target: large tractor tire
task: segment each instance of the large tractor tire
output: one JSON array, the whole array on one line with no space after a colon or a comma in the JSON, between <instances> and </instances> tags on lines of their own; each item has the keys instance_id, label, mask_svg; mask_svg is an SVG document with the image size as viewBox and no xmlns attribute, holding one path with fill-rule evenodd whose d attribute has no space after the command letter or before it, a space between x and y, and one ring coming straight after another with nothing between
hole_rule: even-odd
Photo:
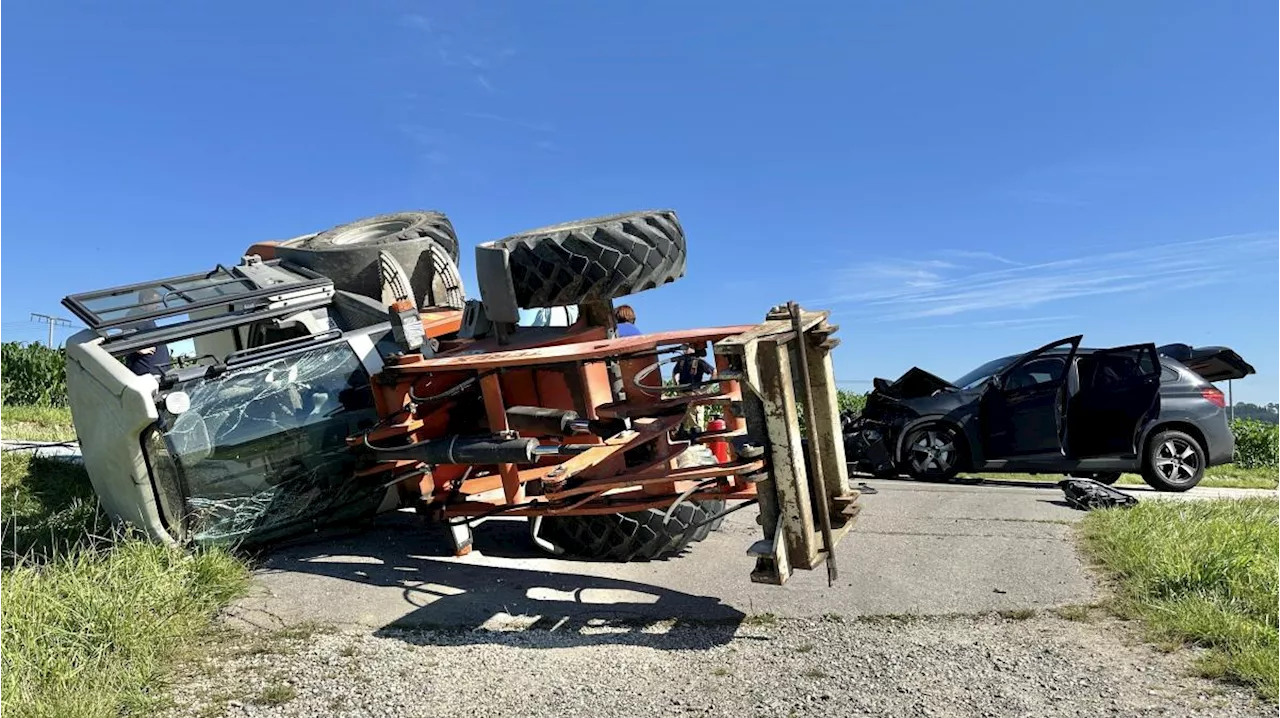
<instances>
[{"instance_id":1,"label":"large tractor tire","mask_svg":"<svg viewBox=\"0 0 1280 718\"><path fill-rule=\"evenodd\" d=\"M446 306L462 308L464 301L461 279L457 266L458 242L453 226L444 214L432 211L409 211L375 216L339 226L324 232L277 247L276 257L324 275L333 282L336 289L348 291L377 299L381 297L379 253L386 252L397 260L408 276L419 306Z\"/></svg>"},{"instance_id":2,"label":"large tractor tire","mask_svg":"<svg viewBox=\"0 0 1280 718\"><path fill-rule=\"evenodd\" d=\"M685 274L686 250L684 233L675 213L669 209L612 215L570 222L522 232L486 245L507 248L516 303L523 308L555 307L599 300L610 300L656 287L676 280Z\"/></svg>"},{"instance_id":3,"label":"large tractor tire","mask_svg":"<svg viewBox=\"0 0 1280 718\"><path fill-rule=\"evenodd\" d=\"M708 519L724 511L724 501L712 501L700 503L685 502L678 506L667 523L663 523L666 508L618 514L548 517L543 522L543 536L565 550L567 554L589 559L624 562L653 560L681 553L690 544L704 539L719 526L719 521L707 524Z\"/></svg>"}]
</instances>

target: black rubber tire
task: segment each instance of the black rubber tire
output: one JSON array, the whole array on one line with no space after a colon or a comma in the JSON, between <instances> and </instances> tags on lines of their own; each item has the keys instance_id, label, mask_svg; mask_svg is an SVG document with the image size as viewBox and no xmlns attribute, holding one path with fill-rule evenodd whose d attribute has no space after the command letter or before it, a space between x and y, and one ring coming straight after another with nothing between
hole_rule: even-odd
<instances>
[{"instance_id":1,"label":"black rubber tire","mask_svg":"<svg viewBox=\"0 0 1280 718\"><path fill-rule=\"evenodd\" d=\"M903 444L903 455L899 463L901 472L919 480L940 482L952 480L965 465L967 457L967 447L962 433L956 428L947 424L929 423L912 429ZM934 432L938 437L947 436L953 448L943 467L937 468L920 469L912 461L912 447L930 432Z\"/></svg>"},{"instance_id":2,"label":"black rubber tire","mask_svg":"<svg viewBox=\"0 0 1280 718\"><path fill-rule=\"evenodd\" d=\"M303 246L319 251L342 251L358 246L379 246L424 238L432 240L443 248L452 260L456 262L459 256L459 245L455 230L447 216L440 212L431 210L415 210L373 216L340 225L301 242Z\"/></svg>"},{"instance_id":3,"label":"black rubber tire","mask_svg":"<svg viewBox=\"0 0 1280 718\"><path fill-rule=\"evenodd\" d=\"M461 308L465 300L457 266L458 242L451 223L443 213L431 211L410 211L368 217L276 248L278 258L319 273L333 281L335 288L379 299L381 286L377 255L384 251L394 257L406 271L420 306L447 306Z\"/></svg>"},{"instance_id":4,"label":"black rubber tire","mask_svg":"<svg viewBox=\"0 0 1280 718\"><path fill-rule=\"evenodd\" d=\"M1160 491L1173 492L1184 492L1196 486L1203 477L1207 463L1206 453L1200 442L1186 433L1174 430L1164 430L1155 434L1148 440L1144 455L1142 475L1147 484ZM1157 463L1163 460L1162 448L1171 443L1188 448L1194 458L1194 466L1186 480L1175 480L1165 477L1157 467Z\"/></svg>"},{"instance_id":5,"label":"black rubber tire","mask_svg":"<svg viewBox=\"0 0 1280 718\"><path fill-rule=\"evenodd\" d=\"M543 521L543 535L571 555L594 560L625 562L653 560L678 554L687 548L689 544L705 539L718 526L719 522L703 525L695 529L690 528L725 510L724 501L710 501L701 503L685 502L677 507L668 523L662 524L666 508L618 514L548 517Z\"/></svg>"},{"instance_id":6,"label":"black rubber tire","mask_svg":"<svg viewBox=\"0 0 1280 718\"><path fill-rule=\"evenodd\" d=\"M686 266L686 245L683 230L675 213L669 209L619 214L582 220L526 231L494 242L491 246L505 247L509 253L509 262L517 304L524 309L570 305L589 301L614 299L672 282L684 275Z\"/></svg>"}]
</instances>

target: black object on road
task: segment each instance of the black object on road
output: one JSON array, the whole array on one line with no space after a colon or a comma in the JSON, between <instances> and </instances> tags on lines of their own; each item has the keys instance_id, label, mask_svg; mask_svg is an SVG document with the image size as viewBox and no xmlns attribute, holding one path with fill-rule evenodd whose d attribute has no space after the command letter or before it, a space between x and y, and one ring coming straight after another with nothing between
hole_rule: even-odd
<instances>
[{"instance_id":1,"label":"black object on road","mask_svg":"<svg viewBox=\"0 0 1280 718\"><path fill-rule=\"evenodd\" d=\"M1100 508L1129 508L1138 504L1138 498L1096 481L1089 479L1070 478L1059 481L1058 486L1063 490L1066 501L1074 508L1081 510L1090 510Z\"/></svg>"}]
</instances>

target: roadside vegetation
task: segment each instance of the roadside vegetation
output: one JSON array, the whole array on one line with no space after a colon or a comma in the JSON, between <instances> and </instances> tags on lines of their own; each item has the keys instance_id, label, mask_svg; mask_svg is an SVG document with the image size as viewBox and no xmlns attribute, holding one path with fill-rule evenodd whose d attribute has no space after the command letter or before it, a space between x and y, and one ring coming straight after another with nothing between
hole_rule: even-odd
<instances>
[{"instance_id":1,"label":"roadside vegetation","mask_svg":"<svg viewBox=\"0 0 1280 718\"><path fill-rule=\"evenodd\" d=\"M1278 573L1280 506L1274 498L1236 500L1144 502L1135 507L1090 512L1082 524L1085 549L1115 580L1117 595L1112 606L1121 616L1142 620L1154 640L1168 647L1193 646L1202 649L1194 660L1201 675L1250 686L1262 697L1273 701L1277 699L1280 647L1277 640Z\"/></svg>"},{"instance_id":2,"label":"roadside vegetation","mask_svg":"<svg viewBox=\"0 0 1280 718\"><path fill-rule=\"evenodd\" d=\"M45 406L5 405L0 411L1 425L4 439L19 439L33 441L64 441L75 440L76 434L68 407Z\"/></svg>"},{"instance_id":3,"label":"roadside vegetation","mask_svg":"<svg viewBox=\"0 0 1280 718\"><path fill-rule=\"evenodd\" d=\"M4 342L0 347L0 363L4 367L0 377L0 395L5 406L67 406L65 359L65 350L50 348L37 343Z\"/></svg>"},{"instance_id":4,"label":"roadside vegetation","mask_svg":"<svg viewBox=\"0 0 1280 718\"><path fill-rule=\"evenodd\" d=\"M68 463L32 458L22 451L0 454L0 489L3 493L2 566L0 570L2 711L5 716L92 718L126 715L150 715L165 698L165 681L178 650L208 629L213 614L247 585L247 570L243 563L225 551L190 552L115 532L101 513L84 469ZM66 408L4 406L0 432L6 439L65 440L75 436Z\"/></svg>"}]
</instances>

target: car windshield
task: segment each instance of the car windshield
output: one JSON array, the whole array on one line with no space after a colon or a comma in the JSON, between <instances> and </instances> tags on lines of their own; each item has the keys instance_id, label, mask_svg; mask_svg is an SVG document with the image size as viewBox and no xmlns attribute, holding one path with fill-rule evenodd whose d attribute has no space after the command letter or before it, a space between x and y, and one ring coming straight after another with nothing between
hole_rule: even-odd
<instances>
[{"instance_id":1,"label":"car windshield","mask_svg":"<svg viewBox=\"0 0 1280 718\"><path fill-rule=\"evenodd\" d=\"M375 422L368 375L350 346L343 342L183 382L174 387L188 394L190 406L185 412L161 422L145 441L156 492L167 523L194 541L220 543L259 539L344 507L380 501L381 487L366 487L353 480L354 457L344 440Z\"/></svg>"},{"instance_id":2,"label":"car windshield","mask_svg":"<svg viewBox=\"0 0 1280 718\"><path fill-rule=\"evenodd\" d=\"M977 388L1016 359L1018 357L1006 357L990 361L969 372L952 383L964 390Z\"/></svg>"}]
</instances>

